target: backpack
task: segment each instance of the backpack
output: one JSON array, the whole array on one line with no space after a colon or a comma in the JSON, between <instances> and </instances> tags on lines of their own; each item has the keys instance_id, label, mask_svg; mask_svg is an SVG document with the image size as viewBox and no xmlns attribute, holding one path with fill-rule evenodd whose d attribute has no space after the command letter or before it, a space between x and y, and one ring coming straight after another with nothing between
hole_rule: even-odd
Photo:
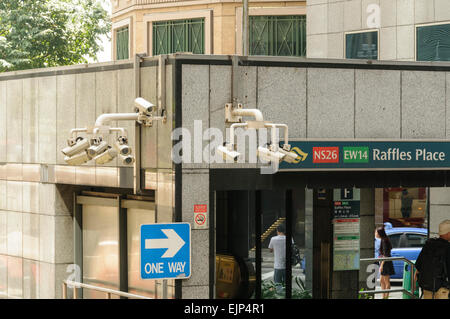
<instances>
[{"instance_id":1,"label":"backpack","mask_svg":"<svg viewBox=\"0 0 450 319\"><path fill-rule=\"evenodd\" d=\"M449 245L448 243L438 239L428 239L423 248L420 257L423 263L422 268L418 274L418 285L424 290L435 292L442 287L449 287L449 280L447 272L446 257L449 250Z\"/></svg>"}]
</instances>

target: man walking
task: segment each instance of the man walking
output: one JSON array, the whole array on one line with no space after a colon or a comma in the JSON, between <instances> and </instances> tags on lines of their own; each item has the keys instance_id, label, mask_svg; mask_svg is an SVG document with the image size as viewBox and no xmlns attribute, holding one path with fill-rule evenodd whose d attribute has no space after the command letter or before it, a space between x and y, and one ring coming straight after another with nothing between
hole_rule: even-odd
<instances>
[{"instance_id":1,"label":"man walking","mask_svg":"<svg viewBox=\"0 0 450 319\"><path fill-rule=\"evenodd\" d=\"M277 236L272 237L268 247L270 251L274 253L274 281L276 285L284 285L286 277L286 243L285 226L281 225L277 227Z\"/></svg>"},{"instance_id":2,"label":"man walking","mask_svg":"<svg viewBox=\"0 0 450 319\"><path fill-rule=\"evenodd\" d=\"M415 281L419 278L418 284L422 289L424 299L448 299L449 295L450 281L449 282L450 266L450 220L444 220L439 226L439 238L427 240L419 255L415 265L417 269L415 276Z\"/></svg>"}]
</instances>

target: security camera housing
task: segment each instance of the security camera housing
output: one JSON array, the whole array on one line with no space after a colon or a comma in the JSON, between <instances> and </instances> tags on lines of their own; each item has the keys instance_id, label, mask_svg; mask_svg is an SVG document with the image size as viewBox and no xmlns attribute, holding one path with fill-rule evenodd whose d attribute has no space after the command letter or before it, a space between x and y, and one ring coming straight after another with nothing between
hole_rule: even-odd
<instances>
[{"instance_id":1,"label":"security camera housing","mask_svg":"<svg viewBox=\"0 0 450 319\"><path fill-rule=\"evenodd\" d=\"M104 152L94 157L96 164L104 164L109 162L113 160L117 155L117 151L109 146Z\"/></svg>"},{"instance_id":2,"label":"security camera housing","mask_svg":"<svg viewBox=\"0 0 450 319\"><path fill-rule=\"evenodd\" d=\"M76 154L84 151L88 148L90 147L90 141L86 138L79 137L73 146L69 146L63 149L62 152L65 155L69 157L71 157ZM69 142L70 144L70 139Z\"/></svg>"},{"instance_id":3,"label":"security camera housing","mask_svg":"<svg viewBox=\"0 0 450 319\"><path fill-rule=\"evenodd\" d=\"M101 141L101 142L95 145L91 145L87 150L88 155L92 158L96 156L104 151L108 148L108 143L105 141Z\"/></svg>"},{"instance_id":4,"label":"security camera housing","mask_svg":"<svg viewBox=\"0 0 450 319\"><path fill-rule=\"evenodd\" d=\"M132 149L129 145L116 143L115 142L115 146L120 155L127 156L127 155L131 155L132 151Z\"/></svg>"},{"instance_id":5,"label":"security camera housing","mask_svg":"<svg viewBox=\"0 0 450 319\"><path fill-rule=\"evenodd\" d=\"M272 162L281 162L285 156L286 155L278 151L275 152L271 151L267 148L260 146L258 148L258 155L261 159Z\"/></svg>"},{"instance_id":6,"label":"security camera housing","mask_svg":"<svg viewBox=\"0 0 450 319\"><path fill-rule=\"evenodd\" d=\"M283 149L279 149L279 152L283 153L286 156L283 159L284 161L289 163L293 163L300 160L300 156L297 154L293 152L287 151Z\"/></svg>"},{"instance_id":7,"label":"security camera housing","mask_svg":"<svg viewBox=\"0 0 450 319\"><path fill-rule=\"evenodd\" d=\"M231 147L227 146L219 146L218 148L217 146L217 151L224 159L225 160L234 161L232 162L237 162L241 154L238 152L231 149L232 150L228 149Z\"/></svg>"},{"instance_id":8,"label":"security camera housing","mask_svg":"<svg viewBox=\"0 0 450 319\"><path fill-rule=\"evenodd\" d=\"M85 163L90 160L90 158L86 152L84 150L83 152L72 156L71 157L67 156L64 159L67 164L72 165L80 165Z\"/></svg>"},{"instance_id":9,"label":"security camera housing","mask_svg":"<svg viewBox=\"0 0 450 319\"><path fill-rule=\"evenodd\" d=\"M129 156L124 156L120 155L120 158L123 165L130 165L134 163L135 161L135 160L134 156L128 155Z\"/></svg>"},{"instance_id":10,"label":"security camera housing","mask_svg":"<svg viewBox=\"0 0 450 319\"><path fill-rule=\"evenodd\" d=\"M155 106L150 102L140 97L135 99L135 110L137 113L141 113L147 115L151 115Z\"/></svg>"}]
</instances>

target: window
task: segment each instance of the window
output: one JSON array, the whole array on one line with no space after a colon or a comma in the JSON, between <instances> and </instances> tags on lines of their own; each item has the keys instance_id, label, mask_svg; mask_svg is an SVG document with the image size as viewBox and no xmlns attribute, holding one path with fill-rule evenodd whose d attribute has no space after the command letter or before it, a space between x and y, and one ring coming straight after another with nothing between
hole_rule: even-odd
<instances>
[{"instance_id":1,"label":"window","mask_svg":"<svg viewBox=\"0 0 450 319\"><path fill-rule=\"evenodd\" d=\"M378 31L372 31L370 32L354 33L346 34L345 42L346 55L346 59L361 59L378 60Z\"/></svg>"},{"instance_id":2,"label":"window","mask_svg":"<svg viewBox=\"0 0 450 319\"><path fill-rule=\"evenodd\" d=\"M129 59L129 29L127 25L127 27L116 30L116 59L118 60Z\"/></svg>"},{"instance_id":3,"label":"window","mask_svg":"<svg viewBox=\"0 0 450 319\"><path fill-rule=\"evenodd\" d=\"M428 238L424 235L418 234L407 234L408 247L414 248L418 248L423 247L427 239Z\"/></svg>"},{"instance_id":4,"label":"window","mask_svg":"<svg viewBox=\"0 0 450 319\"><path fill-rule=\"evenodd\" d=\"M195 54L204 54L205 50L204 25L204 18L200 18L196 19L191 19L167 21L153 22L153 41L152 45L153 51L153 55L168 54L178 52L191 52Z\"/></svg>"},{"instance_id":5,"label":"window","mask_svg":"<svg viewBox=\"0 0 450 319\"><path fill-rule=\"evenodd\" d=\"M417 27L416 32L417 40L416 51L417 57L417 61L450 61L450 24L445 24L443 25L437 25L425 26Z\"/></svg>"},{"instance_id":6,"label":"window","mask_svg":"<svg viewBox=\"0 0 450 319\"><path fill-rule=\"evenodd\" d=\"M294 16L249 16L249 55L255 55L284 56L306 56L306 16L302 15Z\"/></svg>"},{"instance_id":7,"label":"window","mask_svg":"<svg viewBox=\"0 0 450 319\"><path fill-rule=\"evenodd\" d=\"M389 238L393 248L400 248L400 238L402 234L393 234L388 236Z\"/></svg>"}]
</instances>

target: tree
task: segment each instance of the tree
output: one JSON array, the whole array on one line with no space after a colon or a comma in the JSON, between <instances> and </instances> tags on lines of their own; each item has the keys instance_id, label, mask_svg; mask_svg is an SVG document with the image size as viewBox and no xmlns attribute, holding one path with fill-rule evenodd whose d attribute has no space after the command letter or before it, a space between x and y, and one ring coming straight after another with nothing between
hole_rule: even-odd
<instances>
[{"instance_id":1,"label":"tree","mask_svg":"<svg viewBox=\"0 0 450 319\"><path fill-rule=\"evenodd\" d=\"M67 65L82 63L87 63L87 56L96 60L96 53L101 49L99 45L100 36L109 34L111 24L108 13L102 6L100 0L0 0L0 71L7 71Z\"/></svg>"}]
</instances>

